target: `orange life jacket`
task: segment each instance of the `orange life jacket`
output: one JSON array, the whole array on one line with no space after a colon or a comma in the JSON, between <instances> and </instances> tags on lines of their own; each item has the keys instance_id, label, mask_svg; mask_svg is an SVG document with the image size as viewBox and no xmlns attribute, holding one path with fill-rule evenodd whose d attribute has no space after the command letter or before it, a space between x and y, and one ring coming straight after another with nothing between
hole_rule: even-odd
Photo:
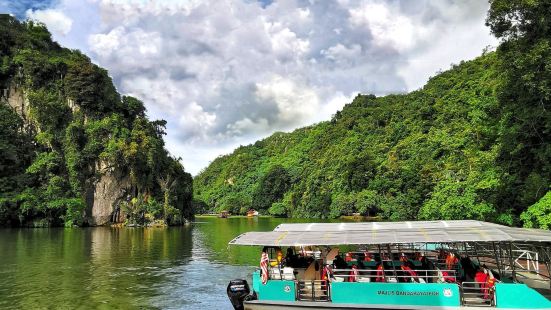
<instances>
[{"instance_id":1,"label":"orange life jacket","mask_svg":"<svg viewBox=\"0 0 551 310\"><path fill-rule=\"evenodd\" d=\"M451 253L450 252L446 258L446 266L448 270L452 270L454 266L458 263L458 258L453 254Z\"/></svg>"},{"instance_id":2,"label":"orange life jacket","mask_svg":"<svg viewBox=\"0 0 551 310\"><path fill-rule=\"evenodd\" d=\"M485 284L485 288L486 288L483 293L484 293L484 299L490 299L490 290L493 286L494 287L496 281L495 278L492 277L488 275L487 278L487 280Z\"/></svg>"}]
</instances>

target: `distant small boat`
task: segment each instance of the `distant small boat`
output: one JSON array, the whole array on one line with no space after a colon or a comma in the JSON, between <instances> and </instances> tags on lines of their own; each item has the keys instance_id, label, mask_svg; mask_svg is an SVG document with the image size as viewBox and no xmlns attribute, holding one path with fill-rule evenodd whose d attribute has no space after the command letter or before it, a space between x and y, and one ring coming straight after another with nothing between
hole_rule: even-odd
<instances>
[{"instance_id":1,"label":"distant small boat","mask_svg":"<svg viewBox=\"0 0 551 310\"><path fill-rule=\"evenodd\" d=\"M228 218L230 214L229 215L229 211L221 211L219 215L217 216L220 218Z\"/></svg>"},{"instance_id":2,"label":"distant small boat","mask_svg":"<svg viewBox=\"0 0 551 310\"><path fill-rule=\"evenodd\" d=\"M247 217L254 217L259 215L259 212L253 209L250 209L247 213Z\"/></svg>"}]
</instances>

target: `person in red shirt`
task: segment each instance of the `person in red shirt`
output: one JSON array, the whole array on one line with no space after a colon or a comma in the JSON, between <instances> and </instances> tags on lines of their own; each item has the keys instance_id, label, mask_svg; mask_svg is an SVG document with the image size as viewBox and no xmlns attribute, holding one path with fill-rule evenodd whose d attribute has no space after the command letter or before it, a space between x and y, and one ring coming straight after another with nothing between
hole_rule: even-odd
<instances>
[{"instance_id":1,"label":"person in red shirt","mask_svg":"<svg viewBox=\"0 0 551 310\"><path fill-rule=\"evenodd\" d=\"M488 292L488 284L487 286L488 279L488 275L485 270L486 269L480 268L479 268L476 273L475 276L475 282L477 282L480 288L481 292L481 293L483 296L487 296Z\"/></svg>"}]
</instances>

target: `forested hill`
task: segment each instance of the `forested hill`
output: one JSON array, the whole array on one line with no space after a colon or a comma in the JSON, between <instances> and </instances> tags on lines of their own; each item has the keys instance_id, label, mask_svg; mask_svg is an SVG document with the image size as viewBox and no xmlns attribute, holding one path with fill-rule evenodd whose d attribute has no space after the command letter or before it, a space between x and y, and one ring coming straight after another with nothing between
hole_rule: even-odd
<instances>
[{"instance_id":1,"label":"forested hill","mask_svg":"<svg viewBox=\"0 0 551 310\"><path fill-rule=\"evenodd\" d=\"M378 97L360 94L329 121L287 133L277 133L252 145L237 148L231 155L219 157L194 179L194 195L206 211L225 210L243 214L249 208L279 216L330 218L357 212L366 215L377 215L386 220L431 219L477 219L503 223L551 228L551 194L549 188L551 177L551 55L549 9L544 2L535 2L526 8L519 8L515 1L492 1L488 23L494 34L503 41L496 52L488 53L472 61L464 62L430 79L422 89L407 94Z\"/></svg>"},{"instance_id":2,"label":"forested hill","mask_svg":"<svg viewBox=\"0 0 551 310\"><path fill-rule=\"evenodd\" d=\"M176 224L191 216L191 177L177 160L171 157L165 149L163 139L166 121L149 121L143 103L132 97L119 95L106 71L92 63L89 58L78 51L63 48L53 41L45 26L32 22L20 22L8 15L0 15L0 225L50 226L55 225L99 225L117 222L132 224L147 224L155 221Z\"/></svg>"}]
</instances>

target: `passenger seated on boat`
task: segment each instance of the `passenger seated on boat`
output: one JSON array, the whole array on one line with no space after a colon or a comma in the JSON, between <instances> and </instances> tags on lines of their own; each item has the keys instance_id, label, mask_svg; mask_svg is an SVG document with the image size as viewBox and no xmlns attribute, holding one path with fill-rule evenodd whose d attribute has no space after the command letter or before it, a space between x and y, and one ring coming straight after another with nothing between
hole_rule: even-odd
<instances>
[{"instance_id":1,"label":"passenger seated on boat","mask_svg":"<svg viewBox=\"0 0 551 310\"><path fill-rule=\"evenodd\" d=\"M364 251L364 257L363 261L365 262L369 262L373 261L373 256L371 255L372 254L366 251L365 253Z\"/></svg>"},{"instance_id":2,"label":"passenger seated on boat","mask_svg":"<svg viewBox=\"0 0 551 310\"><path fill-rule=\"evenodd\" d=\"M445 251L442 249L440 249L437 257L439 261L443 261L445 260L447 256Z\"/></svg>"},{"instance_id":3,"label":"passenger seated on boat","mask_svg":"<svg viewBox=\"0 0 551 310\"><path fill-rule=\"evenodd\" d=\"M382 263L381 262L380 258L376 258L375 260L377 264L376 267L376 282L386 282L385 280L384 271L384 267Z\"/></svg>"},{"instance_id":4,"label":"passenger seated on boat","mask_svg":"<svg viewBox=\"0 0 551 310\"><path fill-rule=\"evenodd\" d=\"M445 261L446 269L448 270L452 270L455 268L459 261L455 254L452 252L450 252L447 256Z\"/></svg>"},{"instance_id":5,"label":"passenger seated on boat","mask_svg":"<svg viewBox=\"0 0 551 310\"><path fill-rule=\"evenodd\" d=\"M297 266L297 256L294 252L293 248L289 247L288 249L287 247L287 253L285 259L285 265L288 267L296 268Z\"/></svg>"},{"instance_id":6,"label":"passenger seated on boat","mask_svg":"<svg viewBox=\"0 0 551 310\"><path fill-rule=\"evenodd\" d=\"M348 281L346 282L358 282L359 275L358 266L355 264L353 264L351 270L349 274Z\"/></svg>"},{"instance_id":7,"label":"passenger seated on boat","mask_svg":"<svg viewBox=\"0 0 551 310\"><path fill-rule=\"evenodd\" d=\"M484 270L483 268L480 268L476 271L474 280L476 283L476 285L480 288L482 297L486 292L486 284L488 279L488 275Z\"/></svg>"},{"instance_id":8,"label":"passenger seated on boat","mask_svg":"<svg viewBox=\"0 0 551 310\"><path fill-rule=\"evenodd\" d=\"M335 267L335 269L348 269L348 265L345 261L340 255L336 255L334 261L333 259L333 263Z\"/></svg>"},{"instance_id":9,"label":"passenger seated on boat","mask_svg":"<svg viewBox=\"0 0 551 310\"><path fill-rule=\"evenodd\" d=\"M428 270L434 270L436 269L434 265L427 257L423 255L420 259L420 263L419 270L423 270L419 272L418 272L420 279L424 279L425 283L428 283L433 282L431 276L433 272Z\"/></svg>"},{"instance_id":10,"label":"passenger seated on boat","mask_svg":"<svg viewBox=\"0 0 551 310\"><path fill-rule=\"evenodd\" d=\"M407 261L402 261L402 265L400 267L402 275L399 277L398 281L401 282L419 282L417 273L413 270L414 266L410 261L406 260Z\"/></svg>"},{"instance_id":11,"label":"passenger seated on boat","mask_svg":"<svg viewBox=\"0 0 551 310\"><path fill-rule=\"evenodd\" d=\"M270 259L270 266L273 267L282 267L283 258L283 254L281 248L277 247L275 249L276 253L275 258ZM266 253L269 253L267 249L267 247L265 247L263 251L266 251Z\"/></svg>"},{"instance_id":12,"label":"passenger seated on boat","mask_svg":"<svg viewBox=\"0 0 551 310\"><path fill-rule=\"evenodd\" d=\"M333 265L334 269L341 270L345 270L349 268L347 263L345 261L341 256L342 255L338 254L334 257L333 261ZM347 275L347 271L334 271L334 274L340 276L336 278L338 279L336 280L343 281L344 279L343 275Z\"/></svg>"},{"instance_id":13,"label":"passenger seated on boat","mask_svg":"<svg viewBox=\"0 0 551 310\"><path fill-rule=\"evenodd\" d=\"M480 288L484 299L490 299L491 293L491 292L494 288L494 287L496 280L492 272L492 271L485 267L485 265L482 267L480 267L475 276L475 281Z\"/></svg>"},{"instance_id":14,"label":"passenger seated on boat","mask_svg":"<svg viewBox=\"0 0 551 310\"><path fill-rule=\"evenodd\" d=\"M331 281L333 277L333 275L332 277L333 272L330 266L326 264L322 270L321 276L321 280Z\"/></svg>"},{"instance_id":15,"label":"passenger seated on boat","mask_svg":"<svg viewBox=\"0 0 551 310\"><path fill-rule=\"evenodd\" d=\"M437 282L443 283L441 282L452 283L456 283L457 281L457 280L450 271L445 271L447 270L442 271L439 269L437 269L438 275Z\"/></svg>"},{"instance_id":16,"label":"passenger seated on boat","mask_svg":"<svg viewBox=\"0 0 551 310\"><path fill-rule=\"evenodd\" d=\"M354 264L352 265L356 265L359 269L365 269L365 266L363 262L363 256L361 259L359 254L357 254L355 255L356 261L352 263Z\"/></svg>"},{"instance_id":17,"label":"passenger seated on boat","mask_svg":"<svg viewBox=\"0 0 551 310\"><path fill-rule=\"evenodd\" d=\"M467 256L462 256L459 261L458 265L460 274L459 276L461 281L471 282L474 281L475 276L478 269L478 265L477 265Z\"/></svg>"}]
</instances>

